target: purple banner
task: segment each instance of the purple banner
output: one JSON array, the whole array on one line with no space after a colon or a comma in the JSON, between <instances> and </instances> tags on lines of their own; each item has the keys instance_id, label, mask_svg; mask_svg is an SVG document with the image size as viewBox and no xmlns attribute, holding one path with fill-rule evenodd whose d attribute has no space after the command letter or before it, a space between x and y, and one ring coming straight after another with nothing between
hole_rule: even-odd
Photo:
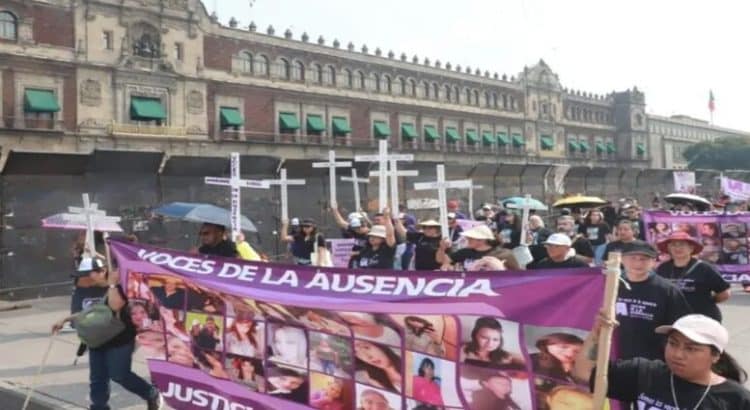
<instances>
[{"instance_id":1,"label":"purple banner","mask_svg":"<svg viewBox=\"0 0 750 410\"><path fill-rule=\"evenodd\" d=\"M731 212L725 213L721 211L697 212L685 211L649 211L644 214L644 222L647 228L647 240L654 244L666 238L673 232L685 232L702 243L703 249L698 257L703 260L716 266L727 281L736 283L750 280L750 264L748 258L748 247L750 212ZM669 259L669 255L661 253L659 258L662 262Z\"/></svg>"},{"instance_id":2,"label":"purple banner","mask_svg":"<svg viewBox=\"0 0 750 410\"><path fill-rule=\"evenodd\" d=\"M352 247L356 244L356 239L326 239L327 246L331 254L331 260L334 267L339 267L344 268L348 266L348 263L352 253Z\"/></svg>"},{"instance_id":3,"label":"purple banner","mask_svg":"<svg viewBox=\"0 0 750 410\"><path fill-rule=\"evenodd\" d=\"M579 350L601 305L605 278L598 269L508 272L431 272L354 270L270 264L204 256L112 240L111 244L127 287L130 314L137 329L139 348L148 359L152 378L172 407L182 409L257 410L274 409L484 409L504 403L510 408L548 410L556 408L557 401L576 404L575 408L592 408L586 380L577 380L566 369L572 369L571 355L550 347L563 344Z\"/></svg>"}]
</instances>

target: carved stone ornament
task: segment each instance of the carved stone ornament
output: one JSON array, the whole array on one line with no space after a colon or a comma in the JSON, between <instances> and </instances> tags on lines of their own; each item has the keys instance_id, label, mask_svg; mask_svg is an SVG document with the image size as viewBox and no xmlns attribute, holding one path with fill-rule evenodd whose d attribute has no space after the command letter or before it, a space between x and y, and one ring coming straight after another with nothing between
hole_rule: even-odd
<instances>
[{"instance_id":1,"label":"carved stone ornament","mask_svg":"<svg viewBox=\"0 0 750 410\"><path fill-rule=\"evenodd\" d=\"M188 94L187 101L187 109L190 114L199 114L203 113L204 105L203 96L201 92L194 90Z\"/></svg>"},{"instance_id":2,"label":"carved stone ornament","mask_svg":"<svg viewBox=\"0 0 750 410\"><path fill-rule=\"evenodd\" d=\"M100 82L91 79L87 79L87 80L81 83L80 90L80 96L81 104L88 106L96 107L101 105L102 98L101 91L101 86Z\"/></svg>"}]
</instances>

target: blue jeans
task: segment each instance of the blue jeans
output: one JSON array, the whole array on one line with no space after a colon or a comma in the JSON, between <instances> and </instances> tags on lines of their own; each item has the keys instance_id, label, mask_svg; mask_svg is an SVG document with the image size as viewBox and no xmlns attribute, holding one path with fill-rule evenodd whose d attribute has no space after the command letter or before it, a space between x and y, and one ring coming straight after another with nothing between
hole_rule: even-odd
<instances>
[{"instance_id":1,"label":"blue jeans","mask_svg":"<svg viewBox=\"0 0 750 410\"><path fill-rule=\"evenodd\" d=\"M135 346L135 342L125 345L103 349L89 349L90 383L90 397L91 403L90 410L110 410L108 403L110 395L110 380L114 381L127 390L147 401L159 392L151 384L131 371L132 357Z\"/></svg>"},{"instance_id":2,"label":"blue jeans","mask_svg":"<svg viewBox=\"0 0 750 410\"><path fill-rule=\"evenodd\" d=\"M336 366L335 361L331 360L320 359L324 373L330 375L335 375Z\"/></svg>"}]
</instances>

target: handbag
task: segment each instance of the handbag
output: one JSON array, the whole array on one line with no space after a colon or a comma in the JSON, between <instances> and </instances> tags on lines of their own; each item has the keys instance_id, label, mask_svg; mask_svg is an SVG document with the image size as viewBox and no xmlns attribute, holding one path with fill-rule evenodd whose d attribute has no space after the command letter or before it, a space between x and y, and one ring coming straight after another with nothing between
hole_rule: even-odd
<instances>
[{"instance_id":1,"label":"handbag","mask_svg":"<svg viewBox=\"0 0 750 410\"><path fill-rule=\"evenodd\" d=\"M126 327L122 320L118 317L118 313L114 312L107 303L106 297L102 303L95 303L85 310L76 315L73 320L74 325L80 340L91 348L97 348L105 344L124 331Z\"/></svg>"},{"instance_id":2,"label":"handbag","mask_svg":"<svg viewBox=\"0 0 750 410\"><path fill-rule=\"evenodd\" d=\"M326 267L333 267L333 263L331 257L330 251L327 249L323 249L321 256L321 261L320 265L317 264L318 260L318 250L321 249L317 246L318 240L319 235L316 235L314 245L314 251L310 254L311 265L315 266Z\"/></svg>"}]
</instances>

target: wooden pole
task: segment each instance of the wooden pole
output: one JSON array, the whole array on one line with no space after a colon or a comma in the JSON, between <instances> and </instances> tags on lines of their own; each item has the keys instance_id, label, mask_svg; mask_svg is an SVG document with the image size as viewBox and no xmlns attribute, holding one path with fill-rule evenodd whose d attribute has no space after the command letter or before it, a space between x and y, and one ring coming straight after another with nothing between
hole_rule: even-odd
<instances>
[{"instance_id":1,"label":"wooden pole","mask_svg":"<svg viewBox=\"0 0 750 410\"><path fill-rule=\"evenodd\" d=\"M595 409L605 409L606 397L608 386L608 368L613 335L614 330L614 326L603 326L599 335L596 368L596 376L593 400ZM621 253L617 252L610 252L605 268L606 282L602 311L606 317L613 320L615 316L615 305L618 292L619 282L621 273L620 269L621 263Z\"/></svg>"}]
</instances>

